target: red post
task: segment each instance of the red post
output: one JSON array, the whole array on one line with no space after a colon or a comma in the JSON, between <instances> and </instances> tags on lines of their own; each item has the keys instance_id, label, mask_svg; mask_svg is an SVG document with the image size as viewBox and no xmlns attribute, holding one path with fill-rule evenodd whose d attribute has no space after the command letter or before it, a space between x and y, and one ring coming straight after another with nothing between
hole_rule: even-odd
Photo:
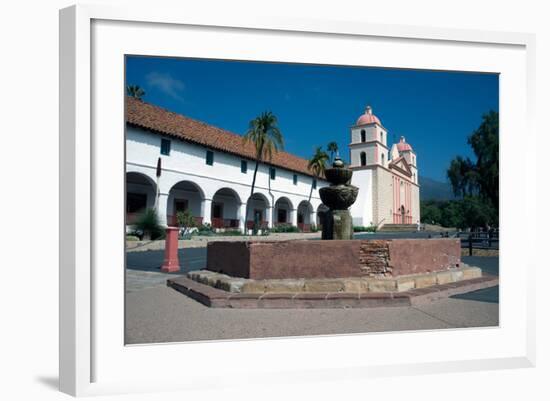
<instances>
[{"instance_id":1,"label":"red post","mask_svg":"<svg viewBox=\"0 0 550 401\"><path fill-rule=\"evenodd\" d=\"M166 229L165 252L165 256L161 271L170 273L180 271L180 268L178 254L178 237L179 227L167 227Z\"/></svg>"}]
</instances>

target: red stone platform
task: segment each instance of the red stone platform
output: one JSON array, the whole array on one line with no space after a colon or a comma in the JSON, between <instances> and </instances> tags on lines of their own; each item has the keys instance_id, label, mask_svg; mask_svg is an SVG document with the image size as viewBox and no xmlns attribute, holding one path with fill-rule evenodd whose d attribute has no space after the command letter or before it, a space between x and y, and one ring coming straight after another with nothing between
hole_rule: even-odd
<instances>
[{"instance_id":1,"label":"red stone platform","mask_svg":"<svg viewBox=\"0 0 550 401\"><path fill-rule=\"evenodd\" d=\"M422 304L455 295L495 286L499 284L498 276L484 275L482 277L453 283L437 285L425 288L415 289L403 292L365 293L248 293L232 293L199 283L184 276L167 280L167 285L176 290L209 307L220 308L356 308L402 306L412 306Z\"/></svg>"},{"instance_id":2,"label":"red stone platform","mask_svg":"<svg viewBox=\"0 0 550 401\"><path fill-rule=\"evenodd\" d=\"M403 275L444 271L459 266L461 256L460 239L400 239L378 240L297 240L273 242L267 241L230 241L210 242L207 247L207 270L225 274L230 276L251 279L326 278L357 277L395 277Z\"/></svg>"}]
</instances>

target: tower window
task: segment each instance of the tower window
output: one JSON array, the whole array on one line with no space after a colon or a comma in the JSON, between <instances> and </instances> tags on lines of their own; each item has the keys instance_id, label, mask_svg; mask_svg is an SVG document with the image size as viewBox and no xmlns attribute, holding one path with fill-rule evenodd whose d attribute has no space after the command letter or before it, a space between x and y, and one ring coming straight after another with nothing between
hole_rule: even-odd
<instances>
[{"instance_id":1,"label":"tower window","mask_svg":"<svg viewBox=\"0 0 550 401\"><path fill-rule=\"evenodd\" d=\"M383 152L381 155L381 162L383 166L385 162L385 155Z\"/></svg>"},{"instance_id":2,"label":"tower window","mask_svg":"<svg viewBox=\"0 0 550 401\"><path fill-rule=\"evenodd\" d=\"M168 155L170 154L171 142L170 140L163 138L161 140L161 146L160 150L162 155Z\"/></svg>"},{"instance_id":3,"label":"tower window","mask_svg":"<svg viewBox=\"0 0 550 401\"><path fill-rule=\"evenodd\" d=\"M361 166L366 166L366 154L365 152L361 152L360 156L360 160Z\"/></svg>"},{"instance_id":4,"label":"tower window","mask_svg":"<svg viewBox=\"0 0 550 401\"><path fill-rule=\"evenodd\" d=\"M297 174L294 174L293 177L293 184L296 185L297 185L298 181L298 177Z\"/></svg>"},{"instance_id":5,"label":"tower window","mask_svg":"<svg viewBox=\"0 0 550 401\"><path fill-rule=\"evenodd\" d=\"M381 142L384 143L384 132L381 131L380 135L381 139Z\"/></svg>"},{"instance_id":6,"label":"tower window","mask_svg":"<svg viewBox=\"0 0 550 401\"><path fill-rule=\"evenodd\" d=\"M312 184L313 189L317 189L317 181L314 177L313 179Z\"/></svg>"},{"instance_id":7,"label":"tower window","mask_svg":"<svg viewBox=\"0 0 550 401\"><path fill-rule=\"evenodd\" d=\"M276 176L276 171L274 167L270 167L270 178L271 180L275 180Z\"/></svg>"},{"instance_id":8,"label":"tower window","mask_svg":"<svg viewBox=\"0 0 550 401\"><path fill-rule=\"evenodd\" d=\"M361 142L365 142L366 140L366 132L363 128L363 130L361 130Z\"/></svg>"},{"instance_id":9,"label":"tower window","mask_svg":"<svg viewBox=\"0 0 550 401\"><path fill-rule=\"evenodd\" d=\"M241 172L244 174L248 173L247 172L247 161L245 160L241 160Z\"/></svg>"}]
</instances>

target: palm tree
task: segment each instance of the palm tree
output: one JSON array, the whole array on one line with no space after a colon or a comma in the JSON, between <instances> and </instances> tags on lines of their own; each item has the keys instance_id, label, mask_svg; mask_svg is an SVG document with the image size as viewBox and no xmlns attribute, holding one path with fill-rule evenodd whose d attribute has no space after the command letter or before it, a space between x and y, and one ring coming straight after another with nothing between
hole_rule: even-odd
<instances>
[{"instance_id":1,"label":"palm tree","mask_svg":"<svg viewBox=\"0 0 550 401\"><path fill-rule=\"evenodd\" d=\"M284 149L284 143L282 134L277 125L277 117L270 111L266 111L250 121L248 130L242 139L244 143L252 143L255 148L255 156L256 162L253 177L250 198L254 193L256 178L259 165L261 161L271 161L273 153ZM248 219L248 208L247 206L245 218L245 229Z\"/></svg>"},{"instance_id":2,"label":"palm tree","mask_svg":"<svg viewBox=\"0 0 550 401\"><path fill-rule=\"evenodd\" d=\"M322 175L324 175L326 164L329 159L328 154L324 151L323 151L321 146L316 148L316 149L314 154L310 160L309 159L308 168L314 175L315 179L319 178ZM310 202L311 198L313 189L313 180L310 191L309 200Z\"/></svg>"},{"instance_id":3,"label":"palm tree","mask_svg":"<svg viewBox=\"0 0 550 401\"><path fill-rule=\"evenodd\" d=\"M127 91L127 95L131 97L135 98L139 100L145 95L145 91L137 85L128 85L126 89Z\"/></svg>"},{"instance_id":4,"label":"palm tree","mask_svg":"<svg viewBox=\"0 0 550 401\"><path fill-rule=\"evenodd\" d=\"M327 151L330 152L330 159L332 163L334 161L334 157L335 153L337 156L338 152L338 145L336 142L332 141L333 142L328 143L327 147Z\"/></svg>"}]
</instances>

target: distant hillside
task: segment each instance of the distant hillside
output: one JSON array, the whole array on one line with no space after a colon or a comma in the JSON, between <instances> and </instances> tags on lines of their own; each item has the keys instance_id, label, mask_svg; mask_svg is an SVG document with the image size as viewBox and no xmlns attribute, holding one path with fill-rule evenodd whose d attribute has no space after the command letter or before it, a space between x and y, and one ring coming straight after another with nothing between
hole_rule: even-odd
<instances>
[{"instance_id":1,"label":"distant hillside","mask_svg":"<svg viewBox=\"0 0 550 401\"><path fill-rule=\"evenodd\" d=\"M438 181L432 179L427 177L419 176L420 194L420 200L448 200L456 198L453 194L451 185L447 183Z\"/></svg>"}]
</instances>

